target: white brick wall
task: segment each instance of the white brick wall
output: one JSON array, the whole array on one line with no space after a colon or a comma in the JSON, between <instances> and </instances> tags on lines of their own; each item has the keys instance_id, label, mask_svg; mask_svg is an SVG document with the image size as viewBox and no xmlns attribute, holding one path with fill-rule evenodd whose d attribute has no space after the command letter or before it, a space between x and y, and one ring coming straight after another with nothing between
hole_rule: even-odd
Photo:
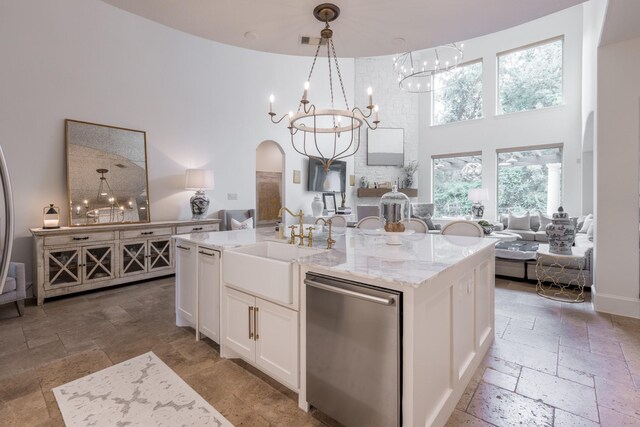
<instances>
[{"instance_id":1,"label":"white brick wall","mask_svg":"<svg viewBox=\"0 0 640 427\"><path fill-rule=\"evenodd\" d=\"M404 92L398 87L396 75L393 71L392 55L382 57L356 58L355 67L355 83L356 105L362 108L368 104L367 89L370 85L373 90L373 102L379 105L380 127L385 128L404 128L404 154L405 164L418 158L419 124L419 110L418 95ZM389 166L367 166L367 130L361 132L362 143L359 150L355 156L355 165L356 185L352 196L357 204L377 204L378 198L356 198L356 192L361 177L366 176L370 182L396 181L398 177L403 178L404 173L401 167ZM416 173L415 180L416 184L418 178Z\"/></svg>"}]
</instances>

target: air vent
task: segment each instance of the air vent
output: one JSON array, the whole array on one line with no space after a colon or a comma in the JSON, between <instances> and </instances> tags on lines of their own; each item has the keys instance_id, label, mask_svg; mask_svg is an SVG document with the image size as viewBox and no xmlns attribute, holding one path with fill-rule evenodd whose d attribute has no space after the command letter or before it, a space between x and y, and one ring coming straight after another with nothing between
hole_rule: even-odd
<instances>
[{"instance_id":1,"label":"air vent","mask_svg":"<svg viewBox=\"0 0 640 427\"><path fill-rule=\"evenodd\" d=\"M127 166L123 164L115 164L114 166L118 167L119 168L127 168Z\"/></svg>"},{"instance_id":2,"label":"air vent","mask_svg":"<svg viewBox=\"0 0 640 427\"><path fill-rule=\"evenodd\" d=\"M326 45L326 39L319 37L305 36L301 36L300 39L300 44L303 45L312 45L310 46Z\"/></svg>"}]
</instances>

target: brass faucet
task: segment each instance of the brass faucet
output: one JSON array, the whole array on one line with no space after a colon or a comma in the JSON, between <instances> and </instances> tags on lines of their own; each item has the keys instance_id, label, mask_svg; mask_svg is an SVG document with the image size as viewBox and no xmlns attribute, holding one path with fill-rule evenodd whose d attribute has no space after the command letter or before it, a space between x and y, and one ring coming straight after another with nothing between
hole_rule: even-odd
<instances>
[{"instance_id":1,"label":"brass faucet","mask_svg":"<svg viewBox=\"0 0 640 427\"><path fill-rule=\"evenodd\" d=\"M292 216L298 218L299 222L298 228L299 230L298 234L294 233L295 226L290 226L291 230L290 243L295 245L295 239L297 236L300 240L300 246L304 246L304 239L307 238L312 242L311 231L308 237L304 235L303 222L303 217L304 215L302 210L300 209L298 214L294 214L292 211L285 207L283 207L279 210L278 217L281 220L283 211L287 212Z\"/></svg>"},{"instance_id":2,"label":"brass faucet","mask_svg":"<svg viewBox=\"0 0 640 427\"><path fill-rule=\"evenodd\" d=\"M326 225L328 225L328 232L327 245L327 249L332 249L333 244L337 242L336 241L332 239L332 219L326 220L323 218L319 218L315 221L316 225L319 221L321 221Z\"/></svg>"}]
</instances>

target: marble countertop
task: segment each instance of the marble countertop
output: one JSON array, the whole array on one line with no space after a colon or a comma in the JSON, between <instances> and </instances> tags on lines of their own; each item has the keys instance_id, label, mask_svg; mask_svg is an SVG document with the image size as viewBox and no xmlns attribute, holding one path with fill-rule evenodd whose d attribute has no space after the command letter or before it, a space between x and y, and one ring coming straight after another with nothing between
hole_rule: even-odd
<instances>
[{"instance_id":1,"label":"marble countertop","mask_svg":"<svg viewBox=\"0 0 640 427\"><path fill-rule=\"evenodd\" d=\"M385 236L370 235L364 230L347 230L346 235L338 237L336 246L333 250L303 258L299 262L312 270L316 267L326 270L348 274L356 278L375 279L406 286L417 287L452 267L471 255L488 248L493 252L496 239L455 236L447 236L418 233L401 237L403 245L397 246L387 245Z\"/></svg>"},{"instance_id":2,"label":"marble countertop","mask_svg":"<svg viewBox=\"0 0 640 427\"><path fill-rule=\"evenodd\" d=\"M300 264L310 268L317 267L327 271L334 271L360 278L381 280L401 285L416 287L447 270L471 255L488 248L494 249L496 239L455 236L447 236L418 233L401 237L402 246L387 245L387 236L373 235L371 231L347 229L345 233L332 236L337 242L332 250L304 257L298 260ZM218 250L224 250L254 244L259 242L275 240L271 227L263 230L244 230L176 235L175 238ZM326 234L314 235L314 247L324 247ZM285 244L287 240L279 240Z\"/></svg>"}]
</instances>

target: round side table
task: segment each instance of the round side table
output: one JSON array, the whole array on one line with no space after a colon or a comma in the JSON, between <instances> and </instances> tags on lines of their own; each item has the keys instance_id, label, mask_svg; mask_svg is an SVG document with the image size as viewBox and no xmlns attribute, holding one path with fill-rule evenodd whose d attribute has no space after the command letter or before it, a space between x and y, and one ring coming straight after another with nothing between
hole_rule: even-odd
<instances>
[{"instance_id":1,"label":"round side table","mask_svg":"<svg viewBox=\"0 0 640 427\"><path fill-rule=\"evenodd\" d=\"M569 255L562 255L549 252L549 244L540 244L536 256L536 271L537 281L536 290L539 296L563 302L580 303L585 301L584 294L585 279L584 270L586 259L583 253L576 253ZM569 275L564 271L568 267L579 270L577 276L567 280L561 281ZM573 289L572 285L578 287Z\"/></svg>"}]
</instances>

